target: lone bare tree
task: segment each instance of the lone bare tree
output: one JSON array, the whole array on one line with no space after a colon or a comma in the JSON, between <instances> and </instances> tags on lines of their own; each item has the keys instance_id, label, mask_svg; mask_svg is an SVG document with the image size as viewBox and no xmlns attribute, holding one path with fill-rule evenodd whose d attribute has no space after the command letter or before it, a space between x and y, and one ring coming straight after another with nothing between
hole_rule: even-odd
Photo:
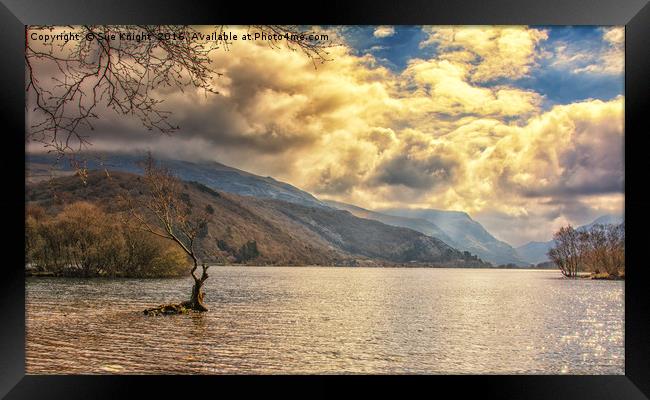
<instances>
[{"instance_id":1,"label":"lone bare tree","mask_svg":"<svg viewBox=\"0 0 650 400\"><path fill-rule=\"evenodd\" d=\"M211 215L209 210L194 210L189 198L183 195L183 183L173 175L169 169L157 164L149 152L144 162L143 192L137 196L124 196L128 206L128 214L137 229L141 229L160 237L174 242L192 259L192 266L190 272L194 282L189 300L183 302L176 306L162 306L158 308L146 310L153 313L162 312L169 310L176 311L181 308L204 312L208 310L204 303L203 285L209 276L207 272L209 267L205 260L200 260L201 254L209 256L211 249L203 248L200 254L198 247L200 238L209 236L209 230L208 223ZM213 256L217 254L219 250L213 249ZM201 266L201 275L195 274Z\"/></svg>"},{"instance_id":2,"label":"lone bare tree","mask_svg":"<svg viewBox=\"0 0 650 400\"><path fill-rule=\"evenodd\" d=\"M202 89L207 93L216 93L212 85L214 75L210 55L217 48L228 48L232 43L225 40L204 40L200 29L192 26L170 25L119 25L41 26L26 26L25 58L27 105L31 112L26 140L36 142L61 156L73 154L90 144L89 132L93 130L93 121L100 117L101 107L114 110L117 114L138 118L146 129L168 134L180 128L169 120L170 112L161 108L162 99L156 93L157 88L174 87L182 91L187 87ZM294 51L301 51L314 62L325 62L330 40L310 40L311 31L304 31L297 26L279 25L257 25L248 28L277 38L266 42L272 47L283 45ZM70 34L65 39L50 40L58 33ZM224 34L224 26L216 26L215 33ZM136 33L140 39L135 40Z\"/></svg>"},{"instance_id":3,"label":"lone bare tree","mask_svg":"<svg viewBox=\"0 0 650 400\"><path fill-rule=\"evenodd\" d=\"M564 276L576 278L583 262L583 250L580 239L580 232L576 230L570 225L563 227L553 235L555 246L548 251L548 256L558 267Z\"/></svg>"}]
</instances>

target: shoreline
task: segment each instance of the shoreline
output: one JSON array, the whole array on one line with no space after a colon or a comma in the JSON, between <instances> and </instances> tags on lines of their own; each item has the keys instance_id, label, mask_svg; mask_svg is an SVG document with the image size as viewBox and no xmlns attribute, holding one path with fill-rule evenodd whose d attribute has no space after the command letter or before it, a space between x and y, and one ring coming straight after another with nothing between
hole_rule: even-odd
<instances>
[{"instance_id":1,"label":"shoreline","mask_svg":"<svg viewBox=\"0 0 650 400\"><path fill-rule=\"evenodd\" d=\"M461 267L439 266L403 265L360 266L351 266L347 265L343 266L329 265L245 265L230 264L226 265L212 265L211 268L227 267L238 268L267 268L271 269L276 268L312 268L335 269L431 269L468 270L493 270L497 271L506 270L537 271L560 271L556 269L542 268L525 268L527 267L513 268L485 267ZM102 279L106 278L111 279L166 279L181 278L186 276L186 274L170 276L143 276L139 277L135 276L81 276L58 274L50 272L35 272L25 271L25 277L36 278L64 278L87 279Z\"/></svg>"},{"instance_id":2,"label":"shoreline","mask_svg":"<svg viewBox=\"0 0 650 400\"><path fill-rule=\"evenodd\" d=\"M237 264L229 264L227 265L210 265L211 268L227 267L242 268L315 268L338 269L439 269L462 270L493 270L497 271L506 270L533 271L557 271L559 278L569 279L612 281L625 281L625 276L611 276L607 274L600 274L584 273L572 278L564 276L561 274L559 269L549 268L521 267L475 267L471 266L463 267L437 266L407 265L388 265L370 266L330 265L259 265ZM187 277L186 274L170 276L86 276L60 275L50 272L35 272L25 271L25 278L59 278L82 279L173 279Z\"/></svg>"}]
</instances>

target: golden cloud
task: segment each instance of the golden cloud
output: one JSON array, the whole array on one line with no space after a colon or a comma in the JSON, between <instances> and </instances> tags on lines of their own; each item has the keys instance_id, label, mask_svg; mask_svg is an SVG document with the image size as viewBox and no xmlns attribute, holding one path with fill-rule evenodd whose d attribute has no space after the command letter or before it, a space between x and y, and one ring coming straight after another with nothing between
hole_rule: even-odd
<instances>
[{"instance_id":1,"label":"golden cloud","mask_svg":"<svg viewBox=\"0 0 650 400\"><path fill-rule=\"evenodd\" d=\"M374 37L381 38L389 37L394 35L395 31L394 27L390 26L379 26L374 30L373 35Z\"/></svg>"},{"instance_id":2,"label":"golden cloud","mask_svg":"<svg viewBox=\"0 0 650 400\"><path fill-rule=\"evenodd\" d=\"M475 82L486 82L501 78L517 79L527 75L531 66L535 61L537 44L548 37L547 33L542 30L523 27L503 27L492 26L488 27L428 27L424 29L428 36L419 46L424 47L436 44L442 58L461 59L471 65L471 80Z\"/></svg>"}]
</instances>

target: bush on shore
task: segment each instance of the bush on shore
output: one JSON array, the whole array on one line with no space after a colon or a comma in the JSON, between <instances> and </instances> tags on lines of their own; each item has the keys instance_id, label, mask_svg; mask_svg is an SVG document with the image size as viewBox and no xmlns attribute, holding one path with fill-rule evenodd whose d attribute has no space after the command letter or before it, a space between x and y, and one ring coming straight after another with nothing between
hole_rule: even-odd
<instances>
[{"instance_id":1,"label":"bush on shore","mask_svg":"<svg viewBox=\"0 0 650 400\"><path fill-rule=\"evenodd\" d=\"M26 260L37 273L45 273L58 276L72 276L91 277L98 276L121 277L155 277L176 276L186 274L189 261L186 255L172 243L147 232L132 229L123 223L119 215L107 213L92 203L80 201L67 205L57 215L48 215L42 207L30 205L27 208L26 223Z\"/></svg>"}]
</instances>

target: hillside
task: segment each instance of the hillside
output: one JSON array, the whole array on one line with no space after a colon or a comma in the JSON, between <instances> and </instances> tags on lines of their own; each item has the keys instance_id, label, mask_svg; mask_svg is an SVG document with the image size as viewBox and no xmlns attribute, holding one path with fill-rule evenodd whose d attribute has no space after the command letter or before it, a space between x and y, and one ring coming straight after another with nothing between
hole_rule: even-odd
<instances>
[{"instance_id":1,"label":"hillside","mask_svg":"<svg viewBox=\"0 0 650 400\"><path fill-rule=\"evenodd\" d=\"M323 201L328 205L342 210L346 210L359 217L372 219L390 225L410 228L441 240L454 248L475 254L482 259L497 264L509 264L524 265L525 263L511 246L495 238L481 225L462 212L425 209L416 210L402 209L388 209L381 212L367 210L357 206L334 201Z\"/></svg>"},{"instance_id":2,"label":"hillside","mask_svg":"<svg viewBox=\"0 0 650 400\"><path fill-rule=\"evenodd\" d=\"M431 222L423 219L402 217L384 214L378 212L372 211L353 205L325 199L324 203L334 208L348 211L352 214L360 218L370 219L381 222L388 225L409 228L441 240L446 243L453 243L452 239L442 230L438 226Z\"/></svg>"},{"instance_id":3,"label":"hillside","mask_svg":"<svg viewBox=\"0 0 650 400\"><path fill-rule=\"evenodd\" d=\"M356 217L346 211L332 209L328 207L311 207L280 200L257 198L214 191L204 185L194 182L186 182L184 189L193 206L203 208L209 204L215 210L210 226L211 233L220 240L220 247L236 251L253 239L256 243L260 256L247 262L251 264L302 265L388 265L483 266L482 262L445 244L441 241L413 230L386 225L379 222ZM137 194L140 176L128 173L91 171L85 186L78 176L67 176L28 185L26 194L27 202L38 204L53 213L65 204L81 200L99 204L108 212L119 212L118 194L128 190Z\"/></svg>"},{"instance_id":4,"label":"hillside","mask_svg":"<svg viewBox=\"0 0 650 400\"><path fill-rule=\"evenodd\" d=\"M450 239L447 243L456 248L475 254L482 259L497 264L514 264L522 266L526 264L519 256L514 248L505 242L498 240L487 231L481 224L474 220L465 212L428 209L389 209L380 211L385 214L403 217L420 219L431 222L441 229Z\"/></svg>"},{"instance_id":5,"label":"hillside","mask_svg":"<svg viewBox=\"0 0 650 400\"><path fill-rule=\"evenodd\" d=\"M401 263L420 262L427 260L438 260L444 262L450 262L464 258L462 254L440 240L410 229L390 226L374 220L355 217L350 212L331 209L319 209L291 204L281 204L273 202L274 206L293 220L299 222L309 229L316 232L330 243L352 254L359 254L373 258L382 258Z\"/></svg>"},{"instance_id":6,"label":"hillside","mask_svg":"<svg viewBox=\"0 0 650 400\"><path fill-rule=\"evenodd\" d=\"M520 255L523 260L529 263L534 264L542 263L548 261L547 253L549 249L553 246L553 241L541 242L536 241L532 241L516 248L517 253Z\"/></svg>"},{"instance_id":7,"label":"hillside","mask_svg":"<svg viewBox=\"0 0 650 400\"><path fill-rule=\"evenodd\" d=\"M278 181L271 177L264 177L253 174L215 162L191 162L168 159L159 159L172 170L180 180L198 182L214 190L261 198L276 199L299 204L321 207L326 206L309 193L301 190L287 183ZM108 153L88 153L83 155L87 162L86 167L90 170L101 170L105 169L140 174L142 170L139 164L143 156L139 155ZM28 154L29 170L37 170L33 174L40 177L50 175L45 167L51 167L56 161L54 156L45 154ZM56 166L57 177L73 170L68 160L63 159Z\"/></svg>"}]
</instances>

